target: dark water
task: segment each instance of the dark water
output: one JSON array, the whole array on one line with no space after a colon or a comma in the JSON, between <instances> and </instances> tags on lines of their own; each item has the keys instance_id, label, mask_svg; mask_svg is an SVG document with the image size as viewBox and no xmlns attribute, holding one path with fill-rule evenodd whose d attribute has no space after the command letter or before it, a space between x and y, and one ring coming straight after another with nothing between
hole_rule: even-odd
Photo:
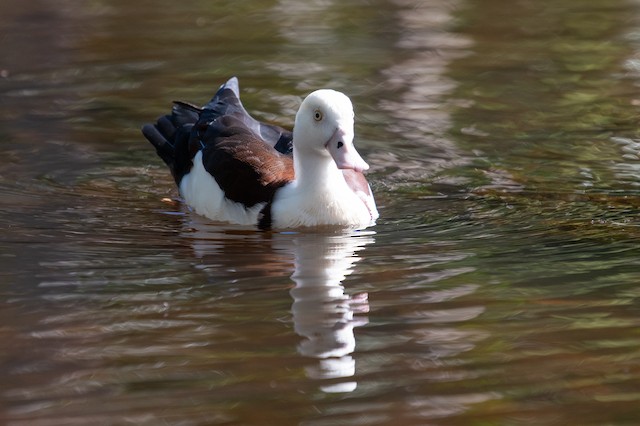
<instances>
[{"instance_id":1,"label":"dark water","mask_svg":"<svg viewBox=\"0 0 640 426\"><path fill-rule=\"evenodd\" d=\"M0 336L0 421L10 425L211 425L636 425L640 414L640 142L636 125L640 106L640 3L631 0L529 1L432 0L187 2L106 0L89 2L4 0L0 5ZM290 126L301 96L320 86L348 92L356 106L357 144L372 168L369 175L382 217L373 229L359 233L261 233L206 222L180 205L169 174L139 132L139 126L165 112L174 98L204 103L218 85L231 75L239 75L245 104L261 118Z\"/></svg>"}]
</instances>

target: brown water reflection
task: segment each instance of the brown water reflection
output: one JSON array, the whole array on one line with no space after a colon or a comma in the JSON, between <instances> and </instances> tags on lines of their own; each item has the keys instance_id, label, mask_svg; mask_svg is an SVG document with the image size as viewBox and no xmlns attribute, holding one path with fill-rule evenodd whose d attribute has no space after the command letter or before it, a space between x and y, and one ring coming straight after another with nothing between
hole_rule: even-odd
<instances>
[{"instance_id":1,"label":"brown water reflection","mask_svg":"<svg viewBox=\"0 0 640 426\"><path fill-rule=\"evenodd\" d=\"M0 423L15 425L134 424L424 425L637 424L640 375L638 177L638 4L626 1L537 2L376 0L365 2L310 1L189 2L108 0L88 3L8 0L0 3L0 268ZM233 74L239 75L245 103L259 117L291 126L301 95L326 85L350 93L355 104L358 146L373 168L369 175L382 216L372 233L264 233L202 221L179 203L169 174L139 133L140 126L164 112L173 98L203 103L216 86Z\"/></svg>"}]
</instances>

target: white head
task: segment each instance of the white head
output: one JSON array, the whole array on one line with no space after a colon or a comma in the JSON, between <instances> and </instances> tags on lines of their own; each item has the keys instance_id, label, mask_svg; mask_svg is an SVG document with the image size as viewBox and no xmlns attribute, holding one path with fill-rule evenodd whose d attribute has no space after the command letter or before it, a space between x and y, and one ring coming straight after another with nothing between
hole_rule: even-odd
<instances>
[{"instance_id":1,"label":"white head","mask_svg":"<svg viewBox=\"0 0 640 426\"><path fill-rule=\"evenodd\" d=\"M353 144L354 134L354 114L352 104L349 98L343 93L328 89L321 89L313 92L306 97L296 115L294 129L294 150L303 155L310 155L315 154L325 158L330 156L339 169L353 169L357 171L366 171L369 167L356 150Z\"/></svg>"}]
</instances>

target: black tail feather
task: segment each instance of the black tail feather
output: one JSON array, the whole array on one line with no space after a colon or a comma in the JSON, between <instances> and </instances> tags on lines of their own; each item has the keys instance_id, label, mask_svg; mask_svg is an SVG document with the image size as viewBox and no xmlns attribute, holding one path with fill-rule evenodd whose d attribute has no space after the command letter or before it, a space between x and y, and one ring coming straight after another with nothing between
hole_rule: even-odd
<instances>
[{"instance_id":1,"label":"black tail feather","mask_svg":"<svg viewBox=\"0 0 640 426\"><path fill-rule=\"evenodd\" d=\"M157 154L168 166L177 184L179 184L182 178L190 169L192 164L189 152L189 141L192 127L198 121L201 110L199 108L187 103L179 102L175 102L170 115L161 116L155 124L147 124L143 126L142 132L145 137L156 149Z\"/></svg>"},{"instance_id":2,"label":"black tail feather","mask_svg":"<svg viewBox=\"0 0 640 426\"><path fill-rule=\"evenodd\" d=\"M145 137L155 148L159 157L167 164L177 184L179 184L184 174L188 173L192 165L191 158L193 154L189 148L192 128L201 118L204 109L190 103L174 100L171 114L160 117L155 124L147 124L143 126L142 132ZM219 88L213 100L217 105L218 110L214 113L210 110L202 119L206 122L211 121L227 112L229 102L232 107L244 111L239 100L238 78L233 77Z\"/></svg>"},{"instance_id":3,"label":"black tail feather","mask_svg":"<svg viewBox=\"0 0 640 426\"><path fill-rule=\"evenodd\" d=\"M172 118L174 123L178 126L186 124L192 124L198 121L201 113L202 113L202 108L187 102L179 101L174 101L172 111Z\"/></svg>"},{"instance_id":4,"label":"black tail feather","mask_svg":"<svg viewBox=\"0 0 640 426\"><path fill-rule=\"evenodd\" d=\"M172 116L162 116L157 120L156 126L159 132L163 135L166 140L172 140L176 130L176 126L172 120Z\"/></svg>"},{"instance_id":5,"label":"black tail feather","mask_svg":"<svg viewBox=\"0 0 640 426\"><path fill-rule=\"evenodd\" d=\"M158 154L170 168L175 155L175 150L173 145L167 137L171 138L175 132L175 129L167 134L160 123L167 119L163 115L156 125L149 124L143 125L142 132L145 137L155 147Z\"/></svg>"}]
</instances>

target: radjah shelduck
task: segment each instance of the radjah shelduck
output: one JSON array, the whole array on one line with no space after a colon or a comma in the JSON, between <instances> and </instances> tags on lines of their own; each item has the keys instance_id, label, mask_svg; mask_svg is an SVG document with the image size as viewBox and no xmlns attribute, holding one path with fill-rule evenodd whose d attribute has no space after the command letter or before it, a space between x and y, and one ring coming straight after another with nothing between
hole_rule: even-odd
<instances>
[{"instance_id":1,"label":"radjah shelduck","mask_svg":"<svg viewBox=\"0 0 640 426\"><path fill-rule=\"evenodd\" d=\"M356 150L354 144L354 112L350 99L343 93L327 89L314 91L304 99L296 115L293 132L255 120L245 110L239 98L238 80L233 77L220 87L211 101L201 108L184 102L175 102L171 114L160 117L156 124L146 124L141 131L154 146L158 154L168 166L184 200L195 212L212 220L244 225L254 225L262 229L284 230L306 227L337 226L360 230L374 224L379 215L370 187L363 174L369 167Z\"/></svg>"}]
</instances>

